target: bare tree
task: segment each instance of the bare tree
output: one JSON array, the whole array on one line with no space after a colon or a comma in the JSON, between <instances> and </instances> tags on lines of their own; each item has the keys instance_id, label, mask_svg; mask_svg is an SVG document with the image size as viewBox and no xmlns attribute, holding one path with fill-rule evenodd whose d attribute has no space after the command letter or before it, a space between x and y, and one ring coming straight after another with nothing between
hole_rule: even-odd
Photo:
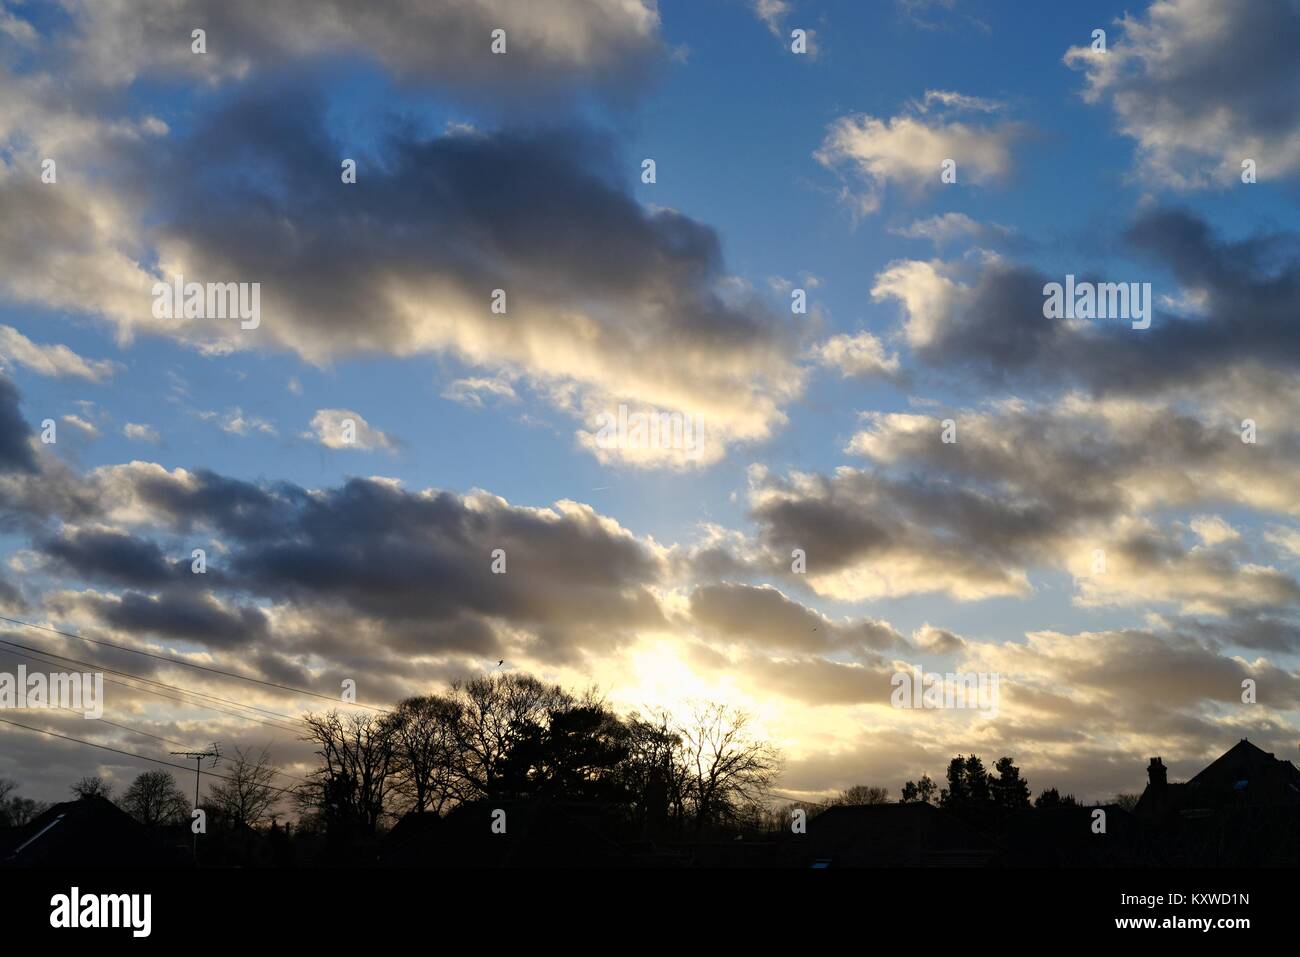
<instances>
[{"instance_id":1,"label":"bare tree","mask_svg":"<svg viewBox=\"0 0 1300 957\"><path fill-rule=\"evenodd\" d=\"M697 828L738 823L747 819L760 820L766 802L766 798L779 770L779 753L767 743L751 739L747 733L748 715L721 703L696 706L689 722L680 729L686 762L691 772L686 784L687 797Z\"/></svg>"},{"instance_id":2,"label":"bare tree","mask_svg":"<svg viewBox=\"0 0 1300 957\"><path fill-rule=\"evenodd\" d=\"M465 795L466 789L458 773L459 728L464 706L456 699L435 695L407 698L400 703L395 714L395 759L396 787L410 802L411 810L440 812Z\"/></svg>"},{"instance_id":3,"label":"bare tree","mask_svg":"<svg viewBox=\"0 0 1300 957\"><path fill-rule=\"evenodd\" d=\"M174 824L185 820L190 814L189 802L169 772L160 769L141 772L124 793L121 803L123 809L141 823L150 826Z\"/></svg>"},{"instance_id":4,"label":"bare tree","mask_svg":"<svg viewBox=\"0 0 1300 957\"><path fill-rule=\"evenodd\" d=\"M1127 812L1132 813L1136 808L1140 795L1132 793L1124 793L1122 792L1115 795L1112 800L1113 803L1118 805Z\"/></svg>"},{"instance_id":5,"label":"bare tree","mask_svg":"<svg viewBox=\"0 0 1300 957\"><path fill-rule=\"evenodd\" d=\"M0 827L19 826L25 825L49 808L46 803L22 797L14 794L17 787L16 783L7 779L0 779Z\"/></svg>"},{"instance_id":6,"label":"bare tree","mask_svg":"<svg viewBox=\"0 0 1300 957\"><path fill-rule=\"evenodd\" d=\"M456 749L457 773L472 795L491 796L500 790L505 758L536 727L544 725L550 712L568 708L573 704L574 698L558 685L548 685L529 675L509 673L476 678L452 685L452 697L460 707Z\"/></svg>"},{"instance_id":7,"label":"bare tree","mask_svg":"<svg viewBox=\"0 0 1300 957\"><path fill-rule=\"evenodd\" d=\"M323 766L311 775L309 784L299 789L299 801L306 808L320 812L329 828L372 835L388 811L389 792L394 782L396 723L391 717L355 712L343 714L333 710L327 713L307 715L304 719L310 732L306 739L316 743Z\"/></svg>"},{"instance_id":8,"label":"bare tree","mask_svg":"<svg viewBox=\"0 0 1300 957\"><path fill-rule=\"evenodd\" d=\"M252 827L265 820L280 798L279 793L271 784L278 770L271 760L268 747L263 747L258 754L235 746L235 755L224 774L225 780L219 780L210 788L208 801L219 813L224 821L230 825Z\"/></svg>"},{"instance_id":9,"label":"bare tree","mask_svg":"<svg viewBox=\"0 0 1300 957\"><path fill-rule=\"evenodd\" d=\"M114 789L113 785L105 781L98 776L88 776L82 778L70 787L76 799L84 799L94 797L101 797L111 801Z\"/></svg>"},{"instance_id":10,"label":"bare tree","mask_svg":"<svg viewBox=\"0 0 1300 957\"><path fill-rule=\"evenodd\" d=\"M888 789L883 787L862 785L855 785L844 790L829 802L831 806L852 806L889 804Z\"/></svg>"},{"instance_id":11,"label":"bare tree","mask_svg":"<svg viewBox=\"0 0 1300 957\"><path fill-rule=\"evenodd\" d=\"M645 716L635 712L626 718L628 753L621 766L620 771L626 791L631 796L635 820L645 831L655 831L666 827L679 828L685 820L687 787L691 771L685 761L682 735L675 729L673 719L667 711L661 710Z\"/></svg>"}]
</instances>

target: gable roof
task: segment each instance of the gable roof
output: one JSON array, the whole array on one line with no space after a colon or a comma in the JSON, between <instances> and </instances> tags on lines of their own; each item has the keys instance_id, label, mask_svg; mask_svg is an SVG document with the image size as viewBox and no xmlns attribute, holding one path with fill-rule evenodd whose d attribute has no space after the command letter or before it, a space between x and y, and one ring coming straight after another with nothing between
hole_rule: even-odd
<instances>
[{"instance_id":1,"label":"gable roof","mask_svg":"<svg viewBox=\"0 0 1300 957\"><path fill-rule=\"evenodd\" d=\"M29 866L54 867L66 866L125 867L165 863L170 860L149 831L110 801L101 797L90 797L54 805L23 827L9 829L0 842L0 866L18 867Z\"/></svg>"},{"instance_id":2,"label":"gable roof","mask_svg":"<svg viewBox=\"0 0 1300 957\"><path fill-rule=\"evenodd\" d=\"M1290 783L1300 795L1300 771L1289 760L1277 759L1273 754L1264 751L1244 738L1192 778L1187 784L1202 787L1237 787L1240 782L1272 782L1284 786Z\"/></svg>"},{"instance_id":3,"label":"gable roof","mask_svg":"<svg viewBox=\"0 0 1300 957\"><path fill-rule=\"evenodd\" d=\"M1147 784L1136 809L1139 814L1185 813L1237 806L1261 807L1283 805L1300 805L1300 771L1288 760L1280 759L1243 739L1185 783L1170 783L1157 790Z\"/></svg>"}]
</instances>

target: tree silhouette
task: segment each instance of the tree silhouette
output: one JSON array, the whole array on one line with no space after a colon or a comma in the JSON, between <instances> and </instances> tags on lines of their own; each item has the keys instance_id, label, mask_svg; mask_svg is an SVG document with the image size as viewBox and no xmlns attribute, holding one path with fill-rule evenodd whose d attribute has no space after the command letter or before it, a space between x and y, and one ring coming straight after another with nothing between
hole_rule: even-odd
<instances>
[{"instance_id":1,"label":"tree silhouette","mask_svg":"<svg viewBox=\"0 0 1300 957\"><path fill-rule=\"evenodd\" d=\"M279 794L271 784L278 771L271 761L268 748L264 747L257 755L236 746L234 758L223 773L224 780L217 780L210 789L208 801L228 825L252 827L262 822L279 800Z\"/></svg>"},{"instance_id":2,"label":"tree silhouette","mask_svg":"<svg viewBox=\"0 0 1300 957\"><path fill-rule=\"evenodd\" d=\"M101 797L111 801L114 789L113 785L96 776L87 776L72 785L70 789L77 799L84 799L94 797Z\"/></svg>"},{"instance_id":3,"label":"tree silhouette","mask_svg":"<svg viewBox=\"0 0 1300 957\"><path fill-rule=\"evenodd\" d=\"M667 829L680 830L684 823L686 814L686 794L690 771L685 762L682 736L674 727L671 715L663 710L647 718L633 712L625 722L627 754L617 771L623 792L629 802L633 821L643 834L658 833Z\"/></svg>"},{"instance_id":4,"label":"tree silhouette","mask_svg":"<svg viewBox=\"0 0 1300 957\"><path fill-rule=\"evenodd\" d=\"M410 810L440 812L465 796L466 788L457 772L459 728L464 712L462 703L449 696L427 695L405 699L396 710L395 756L396 790L409 801Z\"/></svg>"},{"instance_id":5,"label":"tree silhouette","mask_svg":"<svg viewBox=\"0 0 1300 957\"><path fill-rule=\"evenodd\" d=\"M558 685L548 685L529 675L509 673L481 677L453 685L451 695L461 708L457 731L454 770L470 796L493 797L502 791L503 763L510 752L534 727L543 726L549 713L562 710L572 705L573 697Z\"/></svg>"},{"instance_id":6,"label":"tree silhouette","mask_svg":"<svg viewBox=\"0 0 1300 957\"><path fill-rule=\"evenodd\" d=\"M24 825L45 811L49 806L43 802L21 797L13 793L17 787L15 782L5 779L0 779L0 827L16 827Z\"/></svg>"},{"instance_id":7,"label":"tree silhouette","mask_svg":"<svg viewBox=\"0 0 1300 957\"><path fill-rule=\"evenodd\" d=\"M1034 801L1034 807L1038 809L1047 809L1059 807L1075 807L1080 806L1074 796L1069 794L1062 796L1056 788L1051 788L1043 791Z\"/></svg>"},{"instance_id":8,"label":"tree silhouette","mask_svg":"<svg viewBox=\"0 0 1300 957\"><path fill-rule=\"evenodd\" d=\"M992 780L991 786L994 803L1004 814L1030 808L1030 792L1028 784L1020 775L1020 770L1013 763L1011 758L1004 756L995 763L997 777Z\"/></svg>"},{"instance_id":9,"label":"tree silhouette","mask_svg":"<svg viewBox=\"0 0 1300 957\"><path fill-rule=\"evenodd\" d=\"M682 739L686 763L691 772L686 782L686 797L698 831L711 826L734 824L747 817L759 817L768 791L776 777L779 759L775 750L765 743L751 739L747 733L748 715L721 703L696 706L690 720L678 729Z\"/></svg>"},{"instance_id":10,"label":"tree silhouette","mask_svg":"<svg viewBox=\"0 0 1300 957\"><path fill-rule=\"evenodd\" d=\"M936 783L927 775L922 775L918 782L907 781L903 787L901 794L901 803L933 803L936 791Z\"/></svg>"},{"instance_id":11,"label":"tree silhouette","mask_svg":"<svg viewBox=\"0 0 1300 957\"><path fill-rule=\"evenodd\" d=\"M396 721L388 716L354 713L342 715L335 710L322 715L310 714L303 719L309 730L307 739L318 744L317 754L324 763L297 792L300 805L321 816L328 830L337 838L354 834L368 836L374 834L387 811L388 792L394 783Z\"/></svg>"},{"instance_id":12,"label":"tree silhouette","mask_svg":"<svg viewBox=\"0 0 1300 957\"><path fill-rule=\"evenodd\" d=\"M863 785L856 785L842 791L828 803L832 806L848 806L881 805L890 803L887 788Z\"/></svg>"},{"instance_id":13,"label":"tree silhouette","mask_svg":"<svg viewBox=\"0 0 1300 957\"><path fill-rule=\"evenodd\" d=\"M530 722L501 763L501 789L511 797L545 797L609 801L621 796L620 784L614 770L628 755L627 731L613 714L598 704L585 704L548 712L545 723Z\"/></svg>"},{"instance_id":14,"label":"tree silhouette","mask_svg":"<svg viewBox=\"0 0 1300 957\"><path fill-rule=\"evenodd\" d=\"M141 772L124 793L120 803L122 808L139 822L147 826L160 826L180 823L189 817L191 809L185 794L179 787L169 772L160 769Z\"/></svg>"}]
</instances>

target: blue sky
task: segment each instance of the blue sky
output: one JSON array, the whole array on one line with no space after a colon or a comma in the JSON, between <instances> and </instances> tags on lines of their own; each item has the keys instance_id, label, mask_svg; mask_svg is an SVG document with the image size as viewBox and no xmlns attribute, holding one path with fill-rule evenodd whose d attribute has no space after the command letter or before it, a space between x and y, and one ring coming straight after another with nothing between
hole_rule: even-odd
<instances>
[{"instance_id":1,"label":"blue sky","mask_svg":"<svg viewBox=\"0 0 1300 957\"><path fill-rule=\"evenodd\" d=\"M1264 105L1295 77L1269 57L1300 18L1293 3L1247 10L1175 1L1156 13L1119 4L663 2L634 16L570 22L577 4L540 4L536 24L511 23L515 76L503 87L474 40L438 27L444 4L344 40L313 29L290 43L240 3L225 21L205 3L190 3L147 42L108 14L3 4L12 119L0 123L1 196L41 221L35 265L0 272L0 323L35 345L117 365L102 377L50 370L15 352L2 364L25 422L59 421L58 445L37 450L49 485L56 473L110 498L133 461L250 483L334 492L351 479L393 478L406 490L486 491L520 512L571 499L618 526L656 573L615 585L615 604L645 590L672 624L633 627L609 649L562 637L593 593L549 594L563 612L484 612L482 654L426 636L415 680L440 680L499 651L527 668L610 684L620 702L647 692L633 648L676 641L702 692L735 694L798 759L788 789L818 791L868 771L892 785L919 769L890 754L871 758L873 736L901 734L874 698L836 700L794 720L818 687L779 669L852 667L851 680L910 659L945 667L1043 669L1024 684L1113 713L1112 690L1079 690L1060 674L1071 653L1026 660L1027 633L1073 635L1100 657L1089 673L1125 676L1189 654L1211 674L1278 677L1279 698L1266 716L1223 715L1232 694L1198 679L1171 689L1166 728L1189 761L1218 747L1214 723L1282 737L1297 704L1294 645L1259 632L1264 619L1293 635L1294 501L1281 491L1235 492L1222 429L1247 413L1268 422L1264 490L1295 478L1294 427L1274 403L1294 386L1293 331L1277 323L1277 299L1296 275L1296 132ZM237 535L210 515L148 519L126 506L91 517L52 510L6 525L1 539L30 617L204 656L232 653L198 635L134 630L93 610L98 595L136 590L163 607L179 585L96 574L43 553L94 528L183 549L188 541L226 549ZM55 293L32 277L68 268L133 284L169 275L180 262L266 285L266 327L246 339L149 323L148 302L101 282L102 295ZM1031 768L1120 788L1149 717L1139 705L1092 738L1048 740L1040 728L1061 720L1037 704L998 729L917 731L918 750L932 758L966 744L1023 749ZM1039 351L1002 350L973 372L981 343L1036 342L1042 320L1022 289L1068 273L1152 284L1158 308L1149 346L1106 331L1066 329ZM721 444L703 465L596 455L577 439L600 409L676 396L684 413L704 408ZM269 614L268 648L304 682L335 676L325 647L304 651L300 631L335 595L243 581L217 587L202 600ZM537 210L572 209L552 249L509 250L531 211L512 209L509 229L488 222L511 189L482 171L531 161L529 150L593 188L536 198ZM704 597L726 591L837 623L843 642L818 651L744 639L740 598L725 622L700 618ZM455 312L499 267L525 279L524 311L470 322ZM953 470L913 443L918 421L976 422L977 451ZM888 132L905 127L985 153L957 156L958 183L946 186ZM67 207L108 224L59 236L32 171L55 148ZM333 447L311 422L323 410L351 411L387 438L372 450ZM791 537L820 529L837 564L805 579L783 569ZM839 336L896 357L895 372L851 370L817 356ZM1077 564L1094 539L1121 555L1127 584L1088 585ZM1234 56L1264 64L1219 105L1198 86ZM1096 443L1098 501L1060 481L1060 462ZM375 637L380 695L406 692L399 655ZM341 156L359 160L356 206L334 206ZM849 635L864 622L886 622L897 642L864 650ZM966 225L940 243L901 233L941 216ZM830 149L832 132L857 116L885 124ZM1229 175L1246 150L1260 153L1260 182L1246 186ZM1113 60L1066 57L1105 28ZM1171 449L1127 444L1166 418ZM731 565L706 571L700 555L715 532ZM209 54L189 54L189 24L208 24ZM1194 38L1197 16L1222 31L1212 53ZM380 631L386 615L361 599L347 609ZM604 251L645 248L601 278ZM637 351L659 353L663 373L640 378ZM583 43L528 46L549 26ZM465 381L507 383L514 394L466 393ZM807 287L809 315L790 315L789 288ZM812 54L790 53L794 28L812 30ZM33 92L67 66L55 103ZM673 350L714 351L695 373ZM889 293L882 278L900 263L916 266ZM1160 59L1161 42L1184 45L1178 66ZM590 262L582 269L560 251L569 238ZM1180 421L1204 435L1172 449ZM997 446L1033 434L1043 443L1020 451ZM925 625L955 634L958 645L934 643ZM150 427L157 441L127 437L127 423ZM642 159L655 159L656 182L640 181ZM856 162L885 164L873 185ZM1258 314L1253 333L1221 332Z\"/></svg>"}]
</instances>

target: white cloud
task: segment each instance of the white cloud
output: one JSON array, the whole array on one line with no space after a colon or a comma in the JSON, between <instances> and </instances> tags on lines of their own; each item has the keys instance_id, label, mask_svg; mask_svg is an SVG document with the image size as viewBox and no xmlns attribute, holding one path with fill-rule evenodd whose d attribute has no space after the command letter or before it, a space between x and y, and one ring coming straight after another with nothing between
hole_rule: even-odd
<instances>
[{"instance_id":1,"label":"white cloud","mask_svg":"<svg viewBox=\"0 0 1300 957\"><path fill-rule=\"evenodd\" d=\"M1124 14L1104 53L1087 45L1070 48L1063 57L1064 63L1085 73L1085 101L1110 103L1122 133L1136 140L1142 173L1176 189L1238 183L1243 159L1256 159L1259 179L1300 174L1300 5L1272 0L1156 0L1143 17Z\"/></svg>"},{"instance_id":2,"label":"white cloud","mask_svg":"<svg viewBox=\"0 0 1300 957\"><path fill-rule=\"evenodd\" d=\"M74 414L67 414L62 417L63 421L77 430L89 438L97 438L99 434L98 428L88 421Z\"/></svg>"},{"instance_id":3,"label":"white cloud","mask_svg":"<svg viewBox=\"0 0 1300 957\"><path fill-rule=\"evenodd\" d=\"M0 325L0 368L8 359L43 375L57 377L75 377L99 383L110 378L119 365L111 360L86 360L64 345L38 345L12 327Z\"/></svg>"},{"instance_id":4,"label":"white cloud","mask_svg":"<svg viewBox=\"0 0 1300 957\"><path fill-rule=\"evenodd\" d=\"M310 422L310 430L301 434L303 438L312 439L327 448L338 450L353 449L363 451L385 450L394 451L397 446L396 441L387 434L371 426L361 414L346 409L319 409Z\"/></svg>"},{"instance_id":5,"label":"white cloud","mask_svg":"<svg viewBox=\"0 0 1300 957\"><path fill-rule=\"evenodd\" d=\"M151 425L127 422L123 428L123 435L130 440L139 441L155 444L160 441L159 433Z\"/></svg>"},{"instance_id":6,"label":"white cloud","mask_svg":"<svg viewBox=\"0 0 1300 957\"><path fill-rule=\"evenodd\" d=\"M833 336L814 350L814 355L821 364L838 370L842 376L891 376L898 372L900 364L897 354L888 354L880 340L869 332L863 331L852 336L841 334Z\"/></svg>"},{"instance_id":7,"label":"white cloud","mask_svg":"<svg viewBox=\"0 0 1300 957\"><path fill-rule=\"evenodd\" d=\"M982 185L1006 176L1013 166L1012 147L1023 134L1022 126L1007 122L996 125L973 125L928 114L913 104L913 112L883 119L864 114L843 117L831 124L822 145L813 155L821 164L835 171L847 167L861 185L845 185L840 196L861 215L877 211L886 187L894 183L914 193L941 186L942 167L946 160L955 161L957 183ZM988 102L953 93L930 91L930 104L967 110L969 103L984 104Z\"/></svg>"},{"instance_id":8,"label":"white cloud","mask_svg":"<svg viewBox=\"0 0 1300 957\"><path fill-rule=\"evenodd\" d=\"M995 242L1005 240L1012 236L1011 229L996 223L981 223L962 213L949 212L922 219L915 220L906 226L891 228L890 233L912 239L921 239L931 241L937 246L963 239L969 239L981 242Z\"/></svg>"},{"instance_id":9,"label":"white cloud","mask_svg":"<svg viewBox=\"0 0 1300 957\"><path fill-rule=\"evenodd\" d=\"M1189 528L1208 546L1213 546L1240 539L1240 533L1223 519L1214 515L1203 515L1194 517L1189 523Z\"/></svg>"},{"instance_id":10,"label":"white cloud","mask_svg":"<svg viewBox=\"0 0 1300 957\"><path fill-rule=\"evenodd\" d=\"M223 415L213 411L200 412L199 417L205 421L214 421L222 431L239 436L246 436L252 433L257 433L273 436L279 434L273 424L258 416L245 414L240 407L233 407Z\"/></svg>"},{"instance_id":11,"label":"white cloud","mask_svg":"<svg viewBox=\"0 0 1300 957\"><path fill-rule=\"evenodd\" d=\"M501 378L470 377L455 380L441 393L442 397L472 408L483 408L485 395L512 402L518 399L514 389L510 382Z\"/></svg>"}]
</instances>

